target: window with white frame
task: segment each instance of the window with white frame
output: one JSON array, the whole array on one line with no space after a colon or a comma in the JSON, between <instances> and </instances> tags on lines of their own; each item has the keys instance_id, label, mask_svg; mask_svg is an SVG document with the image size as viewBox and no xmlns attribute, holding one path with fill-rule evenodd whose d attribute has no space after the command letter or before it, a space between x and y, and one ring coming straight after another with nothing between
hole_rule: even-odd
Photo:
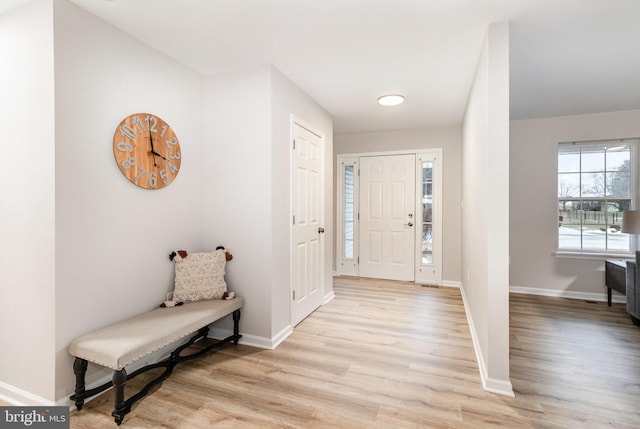
<instances>
[{"instance_id":1,"label":"window with white frame","mask_svg":"<svg viewBox=\"0 0 640 429\"><path fill-rule=\"evenodd\" d=\"M350 156L338 155L337 181L338 185L337 192L338 196L337 203L337 223L336 227L337 231L336 266L340 275L358 275L358 246L357 242L358 210L358 158L354 156Z\"/></svg>"},{"instance_id":2,"label":"window with white frame","mask_svg":"<svg viewBox=\"0 0 640 429\"><path fill-rule=\"evenodd\" d=\"M422 245L421 265L433 265L433 172L434 162L431 160L427 161L420 161L422 168L421 183L422 181L422 229L421 233Z\"/></svg>"},{"instance_id":3,"label":"window with white frame","mask_svg":"<svg viewBox=\"0 0 640 429\"><path fill-rule=\"evenodd\" d=\"M355 215L355 207L354 192L355 186L354 165L345 165L344 168L344 225L344 235L343 239L344 243L344 250L343 257L347 260L354 260L354 237Z\"/></svg>"},{"instance_id":4,"label":"window with white frame","mask_svg":"<svg viewBox=\"0 0 640 429\"><path fill-rule=\"evenodd\" d=\"M636 207L637 160L637 140L620 140L588 142L560 143L558 147L558 176L557 180L558 214L558 251L593 253L627 253L632 251L632 243L628 235L621 232L623 211Z\"/></svg>"}]
</instances>

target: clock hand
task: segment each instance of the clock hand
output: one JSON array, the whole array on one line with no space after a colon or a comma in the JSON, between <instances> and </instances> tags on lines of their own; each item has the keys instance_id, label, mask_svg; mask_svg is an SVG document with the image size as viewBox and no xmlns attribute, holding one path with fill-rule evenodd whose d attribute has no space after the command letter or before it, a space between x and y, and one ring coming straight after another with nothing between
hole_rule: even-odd
<instances>
[{"instance_id":1,"label":"clock hand","mask_svg":"<svg viewBox=\"0 0 640 429\"><path fill-rule=\"evenodd\" d=\"M153 140L150 129L149 130L149 137L151 149L150 153L154 156L154 167L157 167L155 156L158 155L154 150L153 141Z\"/></svg>"},{"instance_id":2,"label":"clock hand","mask_svg":"<svg viewBox=\"0 0 640 429\"><path fill-rule=\"evenodd\" d=\"M170 161L167 158L152 150L151 153L155 156L157 156L165 160L166 161Z\"/></svg>"}]
</instances>

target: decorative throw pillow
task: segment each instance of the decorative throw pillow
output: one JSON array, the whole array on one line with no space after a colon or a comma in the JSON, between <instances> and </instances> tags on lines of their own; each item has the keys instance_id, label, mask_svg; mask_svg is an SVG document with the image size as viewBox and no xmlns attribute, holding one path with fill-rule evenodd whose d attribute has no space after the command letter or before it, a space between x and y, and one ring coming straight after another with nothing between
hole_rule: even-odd
<instances>
[{"instance_id":1,"label":"decorative throw pillow","mask_svg":"<svg viewBox=\"0 0 640 429\"><path fill-rule=\"evenodd\" d=\"M213 252L194 253L178 252L174 259L175 263L175 284L172 302L188 302L215 299L221 299L227 290L227 285L225 279L226 254L224 249L220 249Z\"/></svg>"}]
</instances>

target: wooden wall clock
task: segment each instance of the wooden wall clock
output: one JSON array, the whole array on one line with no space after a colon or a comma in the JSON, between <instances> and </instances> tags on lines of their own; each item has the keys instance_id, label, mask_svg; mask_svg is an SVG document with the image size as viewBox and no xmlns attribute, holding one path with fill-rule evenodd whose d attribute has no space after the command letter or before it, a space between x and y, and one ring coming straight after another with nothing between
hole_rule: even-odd
<instances>
[{"instance_id":1,"label":"wooden wall clock","mask_svg":"<svg viewBox=\"0 0 640 429\"><path fill-rule=\"evenodd\" d=\"M149 113L135 113L124 118L116 128L113 139L113 151L116 162L120 170L129 181L142 188L153 190L161 189L171 184L179 172L181 163L181 152L178 140L174 132L166 122L157 116Z\"/></svg>"}]
</instances>

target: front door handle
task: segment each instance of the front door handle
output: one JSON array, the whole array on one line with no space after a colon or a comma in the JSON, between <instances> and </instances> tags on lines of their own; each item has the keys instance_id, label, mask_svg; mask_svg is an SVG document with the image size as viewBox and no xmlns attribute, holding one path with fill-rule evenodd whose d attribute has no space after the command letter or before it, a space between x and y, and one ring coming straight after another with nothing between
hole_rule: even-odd
<instances>
[{"instance_id":1,"label":"front door handle","mask_svg":"<svg viewBox=\"0 0 640 429\"><path fill-rule=\"evenodd\" d=\"M411 227L413 226L413 223L411 222L408 223L403 225Z\"/></svg>"},{"instance_id":2,"label":"front door handle","mask_svg":"<svg viewBox=\"0 0 640 429\"><path fill-rule=\"evenodd\" d=\"M325 231L326 230L322 227L319 227L318 230L319 235L320 233L324 233Z\"/></svg>"}]
</instances>

